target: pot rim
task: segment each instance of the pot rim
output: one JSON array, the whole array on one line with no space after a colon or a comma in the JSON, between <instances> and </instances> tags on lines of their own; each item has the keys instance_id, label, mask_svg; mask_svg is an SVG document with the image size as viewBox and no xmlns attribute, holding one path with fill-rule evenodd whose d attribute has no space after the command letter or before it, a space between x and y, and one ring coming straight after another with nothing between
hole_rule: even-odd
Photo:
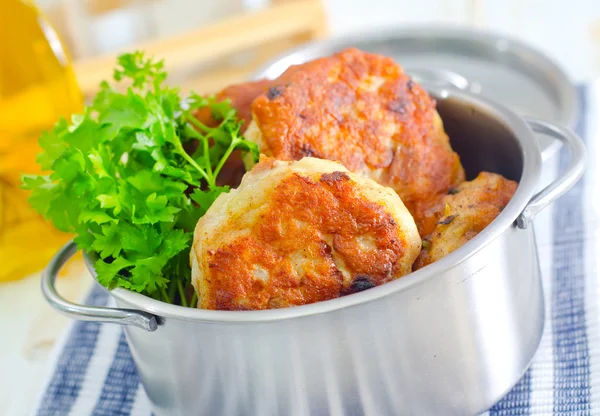
<instances>
[{"instance_id":1,"label":"pot rim","mask_svg":"<svg viewBox=\"0 0 600 416\"><path fill-rule=\"evenodd\" d=\"M516 228L515 221L535 194L541 172L542 160L540 148L532 130L524 120L506 107L475 95L454 89L427 87L428 92L437 100L458 100L463 105L474 106L479 110L492 116L510 130L520 145L523 159L523 168L516 192L501 213L475 237L443 258L423 268L388 283L357 293L337 298L305 305L277 309L248 311L234 311L206 310L175 305L162 302L133 291L121 288L112 289L108 292L120 302L164 318L217 323L254 323L278 321L332 312L354 306L365 304L423 283L433 278L441 278L440 274L464 262L481 250L512 226ZM95 279L96 275L93 265L92 255L84 253L86 264Z\"/></svg>"}]
</instances>

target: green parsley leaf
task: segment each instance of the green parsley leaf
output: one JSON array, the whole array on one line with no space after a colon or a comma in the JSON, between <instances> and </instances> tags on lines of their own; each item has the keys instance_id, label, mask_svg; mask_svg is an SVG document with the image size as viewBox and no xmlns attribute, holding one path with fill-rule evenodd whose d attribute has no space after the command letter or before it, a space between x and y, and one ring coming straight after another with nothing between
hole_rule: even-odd
<instances>
[{"instance_id":1,"label":"green parsley leaf","mask_svg":"<svg viewBox=\"0 0 600 416\"><path fill-rule=\"evenodd\" d=\"M30 204L61 230L75 234L75 241L79 248L96 253L99 257L95 264L99 282L107 288L123 287L166 302L188 305L192 299L184 299L192 292L189 253L195 225L221 193L228 192L230 188L216 186L216 179L226 160L236 148L250 153L258 159L258 146L245 140L240 133L241 124L231 103L193 94L184 100L177 89L164 85L167 76L163 62L147 58L142 51L119 55L113 77L115 82L123 82L129 86L124 93L106 81L101 83L99 92L82 114L73 115L70 122L60 119L53 129L40 137L41 154L36 159L47 175L22 177L23 188L30 190ZM205 126L193 116L195 110L208 108L220 124L215 127ZM195 150L193 154L186 152L187 148Z\"/></svg>"}]
</instances>

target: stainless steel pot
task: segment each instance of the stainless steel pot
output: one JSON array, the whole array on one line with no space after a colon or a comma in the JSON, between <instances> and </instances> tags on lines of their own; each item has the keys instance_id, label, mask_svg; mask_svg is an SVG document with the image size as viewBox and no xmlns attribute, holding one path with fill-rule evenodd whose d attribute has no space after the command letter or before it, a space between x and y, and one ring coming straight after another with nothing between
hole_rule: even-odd
<instances>
[{"instance_id":1,"label":"stainless steel pot","mask_svg":"<svg viewBox=\"0 0 600 416\"><path fill-rule=\"evenodd\" d=\"M574 185L584 171L584 147L579 138L570 131L536 119L524 119L505 108L458 89L429 89L438 102L438 108L454 146L460 155L470 178L481 170L495 171L520 182L514 197L499 216L475 238L445 258L403 278L357 294L305 306L263 311L207 311L165 304L121 288L110 291L119 308L97 308L69 303L58 294L53 284L59 269L76 250L72 243L61 250L47 268L42 281L43 294L55 309L73 318L123 324L143 384L157 415L342 415L474 415L491 407L518 381L530 363L540 341L544 319L543 296L533 227L529 226L532 217ZM542 164L540 148L533 131L551 135L571 149L572 160L568 169L544 190L536 194Z\"/></svg>"}]
</instances>

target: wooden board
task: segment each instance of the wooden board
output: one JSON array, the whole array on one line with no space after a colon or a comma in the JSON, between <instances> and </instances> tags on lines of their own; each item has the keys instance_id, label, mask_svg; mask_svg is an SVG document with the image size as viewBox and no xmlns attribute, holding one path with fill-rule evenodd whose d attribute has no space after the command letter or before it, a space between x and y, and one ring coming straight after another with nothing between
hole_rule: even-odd
<instances>
[{"instance_id":1,"label":"wooden board","mask_svg":"<svg viewBox=\"0 0 600 416\"><path fill-rule=\"evenodd\" d=\"M252 70L267 60L286 49L307 41L313 40L323 37L327 32L326 15L320 0L299 0L275 5L263 10L234 17L215 23L210 26L168 38L132 46L127 50L143 50L148 54L165 60L166 67L170 73L179 74L204 65L213 66L209 70L186 76L185 82L199 93L210 92L230 83L244 80ZM100 81L111 77L118 53L104 56L74 61L75 72L81 89L87 97L96 92ZM227 63L227 59L243 53L252 53L256 57L244 65L235 65ZM213 63L223 61L223 66L215 68Z\"/></svg>"}]
</instances>

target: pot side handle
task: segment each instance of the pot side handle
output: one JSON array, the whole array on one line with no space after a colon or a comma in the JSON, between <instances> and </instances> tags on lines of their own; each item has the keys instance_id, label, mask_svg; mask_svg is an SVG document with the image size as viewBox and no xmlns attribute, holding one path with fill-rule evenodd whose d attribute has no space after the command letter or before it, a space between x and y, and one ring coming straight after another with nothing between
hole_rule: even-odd
<instances>
[{"instance_id":1,"label":"pot side handle","mask_svg":"<svg viewBox=\"0 0 600 416\"><path fill-rule=\"evenodd\" d=\"M55 281L60 270L67 261L74 255L77 250L75 243L71 241L61 248L49 263L42 276L41 283L41 289L44 296L51 306L59 312L71 318L86 321L90 321L131 325L144 329L150 332L155 331L158 326L156 317L149 313L131 309L112 308L91 306L75 304L68 301L59 294L55 286Z\"/></svg>"},{"instance_id":2,"label":"pot side handle","mask_svg":"<svg viewBox=\"0 0 600 416\"><path fill-rule=\"evenodd\" d=\"M532 198L522 212L517 218L516 223L520 229L525 229L536 215L547 206L566 193L569 189L573 187L582 176L584 172L586 164L586 152L585 147L581 139L575 133L568 129L543 120L530 117L524 117L527 122L534 132L544 134L559 140L570 150L571 158L569 165L564 172L560 174L558 178L537 194Z\"/></svg>"}]
</instances>

